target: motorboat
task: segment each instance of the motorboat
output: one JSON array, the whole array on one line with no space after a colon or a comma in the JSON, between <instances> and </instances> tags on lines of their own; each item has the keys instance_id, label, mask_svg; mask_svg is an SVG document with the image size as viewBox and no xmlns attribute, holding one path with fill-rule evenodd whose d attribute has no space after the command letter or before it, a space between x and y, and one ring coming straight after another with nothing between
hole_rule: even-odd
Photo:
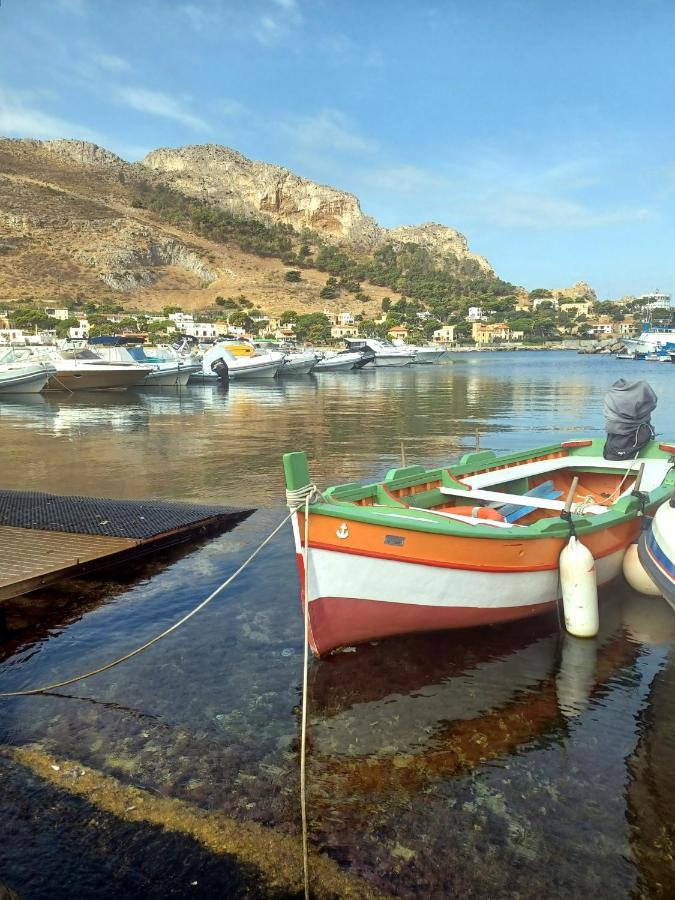
<instances>
[{"instance_id":1,"label":"motorboat","mask_svg":"<svg viewBox=\"0 0 675 900\"><path fill-rule=\"evenodd\" d=\"M465 454L457 464L430 469L415 465L391 469L382 481L366 484L351 483L327 488L312 497L308 507L308 543L305 549L305 506L296 507L292 516L297 561L304 584L304 553L307 557L310 645L319 657L341 647L399 634L497 624L553 611L562 594L558 560L573 531L593 557L599 586L620 575L625 551L639 534L642 513L653 515L675 488L675 474L671 462L675 446L651 440L631 459L604 459L605 439L572 440L500 457L490 450ZM305 453L291 453L283 456L287 490L294 493L311 484ZM642 470L639 497L633 493L638 471ZM566 497L572 506L564 517Z\"/></svg>"},{"instance_id":2,"label":"motorboat","mask_svg":"<svg viewBox=\"0 0 675 900\"><path fill-rule=\"evenodd\" d=\"M149 367L142 384L149 387L166 387L187 386L191 374L201 371L201 363L196 361L187 361L171 348L167 347L148 349L136 341L129 342L122 338L104 336L99 338L93 338L90 342L97 354L108 363L128 365L138 364Z\"/></svg>"},{"instance_id":3,"label":"motorboat","mask_svg":"<svg viewBox=\"0 0 675 900\"><path fill-rule=\"evenodd\" d=\"M56 370L50 377L44 389L48 391L124 391L131 387L139 385L152 370L152 366L135 363L112 363L103 359L88 346L65 346L61 348L53 347L30 348L33 356L40 361L50 363Z\"/></svg>"},{"instance_id":4,"label":"motorboat","mask_svg":"<svg viewBox=\"0 0 675 900\"><path fill-rule=\"evenodd\" d=\"M435 364L441 361L445 356L447 351L442 347L435 347L431 345L426 345L409 348L415 351L414 364Z\"/></svg>"},{"instance_id":5,"label":"motorboat","mask_svg":"<svg viewBox=\"0 0 675 900\"><path fill-rule=\"evenodd\" d=\"M192 377L201 383L220 380L225 381L243 379L270 379L275 377L283 363L284 355L277 351L261 351L256 349L253 355L235 356L225 344L218 343L206 350L203 355L201 372Z\"/></svg>"},{"instance_id":6,"label":"motorboat","mask_svg":"<svg viewBox=\"0 0 675 900\"><path fill-rule=\"evenodd\" d=\"M55 367L48 363L33 360L30 355L21 348L10 348L0 352L0 393L4 394L31 393L39 393L44 389L49 379L56 371Z\"/></svg>"},{"instance_id":7,"label":"motorboat","mask_svg":"<svg viewBox=\"0 0 675 900\"><path fill-rule=\"evenodd\" d=\"M297 375L305 375L312 371L319 360L319 356L312 350L284 352L284 358L281 366L278 371L278 376L283 377Z\"/></svg>"},{"instance_id":8,"label":"motorboat","mask_svg":"<svg viewBox=\"0 0 675 900\"><path fill-rule=\"evenodd\" d=\"M632 352L637 352L645 355L651 353L662 351L675 350L675 327L652 327L646 322L639 337L631 338L621 338L627 349Z\"/></svg>"},{"instance_id":9,"label":"motorboat","mask_svg":"<svg viewBox=\"0 0 675 900\"><path fill-rule=\"evenodd\" d=\"M342 352L326 353L321 357L312 369L312 373L343 371L361 367L363 362L363 357L361 351L340 351Z\"/></svg>"},{"instance_id":10,"label":"motorboat","mask_svg":"<svg viewBox=\"0 0 675 900\"><path fill-rule=\"evenodd\" d=\"M411 364L415 357L415 351L410 348L395 347L391 342L372 338L358 339L346 337L345 341L349 350L355 350L370 349L374 354L373 359L364 365L378 367L404 366Z\"/></svg>"},{"instance_id":11,"label":"motorboat","mask_svg":"<svg viewBox=\"0 0 675 900\"><path fill-rule=\"evenodd\" d=\"M638 544L638 554L640 561L652 580L675 611L675 491L669 501L658 508L648 528L642 532Z\"/></svg>"},{"instance_id":12,"label":"motorboat","mask_svg":"<svg viewBox=\"0 0 675 900\"><path fill-rule=\"evenodd\" d=\"M399 339L395 339L392 344L399 348L405 349L414 353L413 363L418 365L422 364L426 365L438 363L446 354L447 350L443 347L428 345L419 346L415 345L408 345Z\"/></svg>"},{"instance_id":13,"label":"motorboat","mask_svg":"<svg viewBox=\"0 0 675 900\"><path fill-rule=\"evenodd\" d=\"M300 350L291 342L278 343L273 341L254 341L251 346L259 352L277 351L283 354L283 362L277 373L279 377L283 377L309 374L321 357L318 353L311 349Z\"/></svg>"}]
</instances>

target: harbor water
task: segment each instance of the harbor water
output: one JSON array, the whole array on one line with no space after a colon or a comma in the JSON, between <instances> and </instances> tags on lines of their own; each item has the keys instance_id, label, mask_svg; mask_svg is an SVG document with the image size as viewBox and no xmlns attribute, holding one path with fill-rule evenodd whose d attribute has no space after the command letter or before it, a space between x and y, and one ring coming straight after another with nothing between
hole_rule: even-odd
<instances>
[{"instance_id":1,"label":"harbor water","mask_svg":"<svg viewBox=\"0 0 675 900\"><path fill-rule=\"evenodd\" d=\"M466 898L673 897L675 891L675 615L661 598L641 597L619 580L601 591L600 636L584 641L562 635L555 617L469 631L398 638L358 647L311 664L309 682L308 807L310 845L322 855L312 859L312 896ZM408 461L430 466L453 461L476 445L503 453L603 431L602 395L618 377L649 380L660 400L652 419L659 436L675 438L675 366L558 352L455 354L438 366L333 373L276 381L122 393L3 397L0 406L0 487L123 498L159 498L255 507L256 513L232 531L144 562L48 588L7 605L7 632L0 636L0 691L31 688L95 668L140 644L178 619L231 574L285 515L281 455L290 450L306 450L317 485L379 478L400 460L402 438ZM70 898L277 897L300 895L301 875L288 848L300 847L298 751L303 648L298 579L289 525L215 602L170 637L120 667L50 695L0 700L0 880L26 900Z\"/></svg>"}]
</instances>

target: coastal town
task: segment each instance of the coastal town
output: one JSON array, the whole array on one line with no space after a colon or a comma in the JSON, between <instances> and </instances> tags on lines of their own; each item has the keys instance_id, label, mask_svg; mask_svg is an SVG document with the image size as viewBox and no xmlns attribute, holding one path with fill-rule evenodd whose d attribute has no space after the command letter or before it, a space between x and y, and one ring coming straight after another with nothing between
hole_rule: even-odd
<instances>
[{"instance_id":1,"label":"coastal town","mask_svg":"<svg viewBox=\"0 0 675 900\"><path fill-rule=\"evenodd\" d=\"M671 295L659 291L598 302L590 286L581 283L563 291L538 289L478 305L461 304L449 314L449 322L440 322L423 302L383 298L381 316L367 320L362 313L334 306L312 314L289 310L274 318L245 297L216 299L215 306L190 313L169 305L160 313L78 299L70 304L54 306L38 301L0 300L0 344L50 344L59 339L84 340L105 334L136 335L141 339L168 340L183 335L205 342L216 341L225 336L304 343L311 339L317 345L341 344L347 338L376 337L407 343L426 341L447 347L494 349L504 345L576 345L580 343L617 342L639 335L644 320L670 325L672 320Z\"/></svg>"}]
</instances>

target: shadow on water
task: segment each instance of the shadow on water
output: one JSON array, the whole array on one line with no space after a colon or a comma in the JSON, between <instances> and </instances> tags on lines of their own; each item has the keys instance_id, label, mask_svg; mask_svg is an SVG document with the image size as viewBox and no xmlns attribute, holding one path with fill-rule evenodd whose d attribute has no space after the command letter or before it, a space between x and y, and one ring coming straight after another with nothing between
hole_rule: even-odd
<instances>
[{"instance_id":1,"label":"shadow on water","mask_svg":"<svg viewBox=\"0 0 675 900\"><path fill-rule=\"evenodd\" d=\"M675 618L666 606L615 584L604 590L599 639L580 642L560 634L552 617L477 631L397 638L311 663L308 777L311 844L324 852L364 884L398 897L664 897L674 894L671 759L675 745L672 680ZM234 570L284 516L280 456L286 450L307 448L314 478L320 485L373 478L398 462L401 438L408 440L408 460L434 466L472 448L479 430L484 449L509 450L602 430L602 395L613 379L636 372L611 359L535 353L461 356L436 369L384 371L265 384L196 387L187 391L102 397L41 397L0 407L1 460L5 486L97 495L208 500L260 508L233 532L113 578L85 580L43 592L38 623L17 608L25 627L0 645L0 684L7 689L42 683L102 664L174 622ZM3 701L0 729L1 879L30 898L77 896L271 896L275 893L257 869L186 836L179 827L185 809L261 828L270 847L278 835L298 841L298 756L302 637L297 576L290 533L283 531L218 603L158 647L124 666L53 696ZM85 765L125 790L141 789L168 804L165 826L131 821L102 808L95 793L75 796L68 779L50 769L52 781L11 754L20 749ZM660 395L656 430L664 430L675 391L668 373L644 370ZM332 895L317 873L315 895Z\"/></svg>"}]
</instances>

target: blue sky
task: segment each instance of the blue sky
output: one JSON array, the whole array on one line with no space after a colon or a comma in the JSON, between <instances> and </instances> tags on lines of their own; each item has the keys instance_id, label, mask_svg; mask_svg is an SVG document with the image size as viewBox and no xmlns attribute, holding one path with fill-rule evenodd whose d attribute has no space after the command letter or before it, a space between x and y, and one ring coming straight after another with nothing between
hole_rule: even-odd
<instances>
[{"instance_id":1,"label":"blue sky","mask_svg":"<svg viewBox=\"0 0 675 900\"><path fill-rule=\"evenodd\" d=\"M487 257L501 276L530 288L588 280L603 299L660 288L675 293L675 49L675 4L668 0L567 0L456 0L452 2L377 0L3 0L0 9L0 135L43 138L76 137L95 141L131 161L158 147L211 142L231 146L249 157L283 165L306 177L356 193L364 210L386 226L436 220L464 232L473 250Z\"/></svg>"}]
</instances>

